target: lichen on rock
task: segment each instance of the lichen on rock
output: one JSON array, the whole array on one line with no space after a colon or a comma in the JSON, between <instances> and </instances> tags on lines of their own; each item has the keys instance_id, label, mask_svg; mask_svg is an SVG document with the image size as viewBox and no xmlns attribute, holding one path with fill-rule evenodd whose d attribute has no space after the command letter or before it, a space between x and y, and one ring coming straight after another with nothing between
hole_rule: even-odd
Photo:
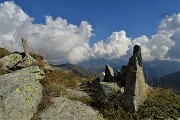
<instances>
[{"instance_id":1,"label":"lichen on rock","mask_svg":"<svg viewBox=\"0 0 180 120\"><path fill-rule=\"evenodd\" d=\"M42 86L39 82L38 80L43 78L44 76L44 72L39 69L40 68L36 66L32 66L30 67L24 68L13 73L11 73L0 76L0 97L1 95L0 104L0 120L30 120L33 115L37 110L37 105L41 102L42 94Z\"/></svg>"}]
</instances>

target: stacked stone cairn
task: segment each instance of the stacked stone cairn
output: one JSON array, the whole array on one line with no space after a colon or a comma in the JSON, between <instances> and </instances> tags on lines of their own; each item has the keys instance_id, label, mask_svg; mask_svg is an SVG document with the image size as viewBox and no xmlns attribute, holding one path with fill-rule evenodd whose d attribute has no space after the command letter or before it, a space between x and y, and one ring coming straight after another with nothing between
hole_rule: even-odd
<instances>
[{"instance_id":1,"label":"stacked stone cairn","mask_svg":"<svg viewBox=\"0 0 180 120\"><path fill-rule=\"evenodd\" d=\"M22 38L22 44L24 51L23 53L17 52L13 52L13 53L2 58L0 58L0 62L3 66L3 69L9 72L12 72L19 69L29 67L27 66L32 66L32 64L37 63L38 63L38 60L37 60L30 55L30 53L28 41L26 38ZM51 71L53 70L51 66L47 63L47 61L43 59L42 61L43 65L46 70L51 70Z\"/></svg>"}]
</instances>

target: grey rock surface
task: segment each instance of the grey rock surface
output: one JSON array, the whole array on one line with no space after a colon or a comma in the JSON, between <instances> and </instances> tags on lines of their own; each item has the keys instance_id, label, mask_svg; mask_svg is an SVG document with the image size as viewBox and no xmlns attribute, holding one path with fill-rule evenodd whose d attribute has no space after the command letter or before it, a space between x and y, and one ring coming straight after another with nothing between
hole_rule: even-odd
<instances>
[{"instance_id":1,"label":"grey rock surface","mask_svg":"<svg viewBox=\"0 0 180 120\"><path fill-rule=\"evenodd\" d=\"M46 60L43 60L44 69L52 71L54 71L54 70L49 64Z\"/></svg>"},{"instance_id":2,"label":"grey rock surface","mask_svg":"<svg viewBox=\"0 0 180 120\"><path fill-rule=\"evenodd\" d=\"M76 98L84 97L89 98L90 98L88 94L82 91L77 90L73 89L66 89L66 94L67 94L66 98L70 98L69 99L77 97Z\"/></svg>"},{"instance_id":3,"label":"grey rock surface","mask_svg":"<svg viewBox=\"0 0 180 120\"><path fill-rule=\"evenodd\" d=\"M8 70L8 69L13 67L17 64L22 61L22 56L21 55L17 53L12 53L14 54L11 54L0 59L0 63L2 63L3 67L3 69Z\"/></svg>"},{"instance_id":4,"label":"grey rock surface","mask_svg":"<svg viewBox=\"0 0 180 120\"><path fill-rule=\"evenodd\" d=\"M32 66L30 67L24 68L20 70L16 71L12 73L7 74L0 76L0 120L30 120L33 115L37 110L37 105L41 102L42 94L42 86L39 82L39 79L42 79L44 76L44 72L39 69L40 68L36 66Z\"/></svg>"},{"instance_id":5,"label":"grey rock surface","mask_svg":"<svg viewBox=\"0 0 180 120\"><path fill-rule=\"evenodd\" d=\"M21 63L18 64L14 67L23 67L21 68L27 67L33 64L34 63L39 62L32 57L30 56L26 56L22 59Z\"/></svg>"},{"instance_id":6,"label":"grey rock surface","mask_svg":"<svg viewBox=\"0 0 180 120\"><path fill-rule=\"evenodd\" d=\"M124 101L123 99L124 107L128 110L133 111L137 111L140 106L145 102L147 98L148 91L147 84L146 86L143 72L142 64L141 51L141 50L140 46L136 45L135 45L133 53L133 56L131 57L127 66L123 68L125 72L123 72L124 75L122 76L125 76L125 80L124 95Z\"/></svg>"},{"instance_id":7,"label":"grey rock surface","mask_svg":"<svg viewBox=\"0 0 180 120\"><path fill-rule=\"evenodd\" d=\"M26 56L30 56L29 46L28 41L26 38L22 38L22 43L24 50Z\"/></svg>"},{"instance_id":8,"label":"grey rock surface","mask_svg":"<svg viewBox=\"0 0 180 120\"><path fill-rule=\"evenodd\" d=\"M121 88L116 84L118 83L104 82L100 82L100 86L101 85L103 90L106 97L109 98L118 93L119 92L121 92Z\"/></svg>"},{"instance_id":9,"label":"grey rock surface","mask_svg":"<svg viewBox=\"0 0 180 120\"><path fill-rule=\"evenodd\" d=\"M52 99L52 101L55 103L52 105L47 109L43 111L40 115L40 116L42 119L43 120L103 120L102 116L96 111L92 108L81 102L73 100L70 100L66 98L62 97L57 97Z\"/></svg>"},{"instance_id":10,"label":"grey rock surface","mask_svg":"<svg viewBox=\"0 0 180 120\"><path fill-rule=\"evenodd\" d=\"M117 95L118 94L122 94L124 92L124 88L122 87L121 89L119 86L116 82L100 82L96 80L97 81L93 81L90 83L92 92L93 92L93 98L94 96L96 100L97 99L101 101L106 101L107 99L111 99L112 97Z\"/></svg>"}]
</instances>

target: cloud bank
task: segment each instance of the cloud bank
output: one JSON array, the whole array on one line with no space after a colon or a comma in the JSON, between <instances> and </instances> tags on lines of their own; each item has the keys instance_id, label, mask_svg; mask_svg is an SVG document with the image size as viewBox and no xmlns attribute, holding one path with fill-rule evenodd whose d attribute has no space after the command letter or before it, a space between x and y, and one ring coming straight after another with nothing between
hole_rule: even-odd
<instances>
[{"instance_id":1,"label":"cloud bank","mask_svg":"<svg viewBox=\"0 0 180 120\"><path fill-rule=\"evenodd\" d=\"M12 1L10 2L5 2L0 4L0 27L1 25L0 32L0 43L1 47L3 47L7 48L12 51L22 51L21 37L27 37L29 41L31 51L35 52L39 52L42 48L47 59L48 59L55 62L63 62L67 61L73 63L75 63L88 59L87 52L88 54L89 48L89 42L90 38L92 35L92 28L90 24L86 21L82 21L80 25L79 26L73 25L68 23L66 19L63 19L59 17L54 20L53 20L51 16L46 16L45 21L46 21L44 25L42 24L33 24L33 18L29 17L22 9L13 2Z\"/></svg>"},{"instance_id":2,"label":"cloud bank","mask_svg":"<svg viewBox=\"0 0 180 120\"><path fill-rule=\"evenodd\" d=\"M157 30L157 34L153 35L149 38L144 35L134 39L126 37L126 31L122 30L118 32L114 32L105 40L98 41L91 47L89 46L90 40L93 34L92 31L93 31L92 26L86 21L82 21L79 26L68 23L67 20L60 17L54 19L50 16L45 16L45 24L33 24L33 18L28 15L18 6L14 2L10 1L11 2L5 2L0 4L0 47L4 47L12 51L21 51L22 53L21 37L27 37L29 41L31 51L37 53L42 50L46 58L50 61L59 63L66 62L74 63L78 63L82 61L94 58L96 59L101 58L111 59L114 58L124 58L128 56L132 53L132 49L135 44L138 44L142 46L142 51L143 59L147 61L151 60L168 59L176 59L180 60L180 13L171 15L173 16L168 16L162 20Z\"/></svg>"}]
</instances>

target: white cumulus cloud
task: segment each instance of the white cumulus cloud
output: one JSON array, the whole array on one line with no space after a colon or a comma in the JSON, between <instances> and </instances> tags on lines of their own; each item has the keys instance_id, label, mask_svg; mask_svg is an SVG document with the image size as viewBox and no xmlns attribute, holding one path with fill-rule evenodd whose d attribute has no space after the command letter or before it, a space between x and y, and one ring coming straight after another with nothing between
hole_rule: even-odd
<instances>
[{"instance_id":1,"label":"white cumulus cloud","mask_svg":"<svg viewBox=\"0 0 180 120\"><path fill-rule=\"evenodd\" d=\"M144 35L134 39L129 38L126 36L126 32L122 30L123 31L117 32L113 32L112 34L107 40L103 41L103 40L98 42L94 44L93 48L91 48L91 55L96 58L121 58L132 55L132 52L133 46L137 44L141 46L143 59L146 61L158 60L167 59L179 59L180 61L180 13L178 14L173 14L172 16L168 16L162 20L157 30L157 34L153 35L149 38L148 37Z\"/></svg>"},{"instance_id":2,"label":"white cumulus cloud","mask_svg":"<svg viewBox=\"0 0 180 120\"><path fill-rule=\"evenodd\" d=\"M0 27L1 25L0 32L0 43L1 47L5 47L8 49L12 51L22 51L21 38L22 37L27 37L29 41L30 45L31 51L36 52L40 51L42 49L47 59L48 59L55 62L63 62L68 61L66 62L76 63L88 59L89 41L90 36L91 38L92 32L92 28L90 24L86 21L82 21L80 25L80 26L69 24L67 20L59 17L54 20L53 20L51 16L46 16L46 22L43 26L43 24L33 24L33 18L29 17L22 9L13 2L9 2L5 2L0 4Z\"/></svg>"},{"instance_id":3,"label":"white cumulus cloud","mask_svg":"<svg viewBox=\"0 0 180 120\"><path fill-rule=\"evenodd\" d=\"M131 44L131 39L127 37L126 36L126 32L122 30L123 31L117 32L113 32L111 36L106 40L104 41L102 40L94 44L94 45L91 49L91 56L97 58L119 58L123 56L127 55L127 51L128 51Z\"/></svg>"},{"instance_id":4,"label":"white cumulus cloud","mask_svg":"<svg viewBox=\"0 0 180 120\"><path fill-rule=\"evenodd\" d=\"M92 30L92 26L86 21L82 21L79 26L71 24L65 19L58 17L54 19L50 16L45 16L45 24L33 24L33 18L26 14L21 8L11 1L8 1L0 4L0 47L4 47L12 51L18 51L22 52L21 37L27 37L29 41L31 51L36 53L42 50L46 58L50 61L61 63L61 62L65 62L76 63L86 60L94 58L105 58L109 59L118 58L124 58L128 57L132 55L132 49L135 44L141 45L143 58L144 60L167 59L180 59L180 13L165 17L161 22L157 30L157 34L153 35L149 38L144 35L134 39L130 38L126 36L126 31L122 30L118 32L113 32L107 39L96 42L91 48L89 44L91 36L93 35Z\"/></svg>"}]
</instances>

